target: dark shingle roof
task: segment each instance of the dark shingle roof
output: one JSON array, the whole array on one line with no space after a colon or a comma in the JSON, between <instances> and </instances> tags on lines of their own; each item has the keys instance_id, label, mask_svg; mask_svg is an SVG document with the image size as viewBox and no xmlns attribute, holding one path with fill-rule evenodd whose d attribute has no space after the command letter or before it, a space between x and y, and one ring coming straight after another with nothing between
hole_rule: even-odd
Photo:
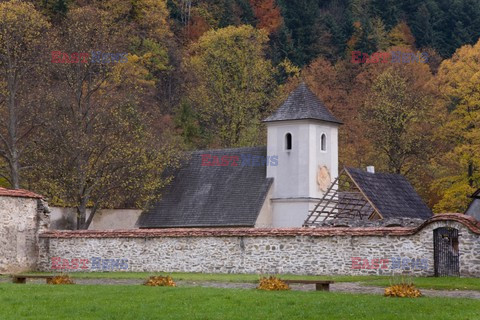
<instances>
[{"instance_id":1,"label":"dark shingle roof","mask_svg":"<svg viewBox=\"0 0 480 320\"><path fill-rule=\"evenodd\" d=\"M149 210L143 213L136 224L141 228L189 227L254 226L269 189L273 181L273 178L266 178L266 165L256 166L235 166L202 166L202 154L210 154L214 156L231 156L245 154L260 156L266 156L266 147L255 147L253 148L245 148L210 150L197 151L190 153L190 157L179 169L175 170L173 181L162 192L162 199Z\"/></svg>"},{"instance_id":2,"label":"dark shingle roof","mask_svg":"<svg viewBox=\"0 0 480 320\"><path fill-rule=\"evenodd\" d=\"M266 118L264 122L280 121L287 120L313 119L336 123L341 124L342 122L335 117L325 106L320 100L308 87L305 83L301 83L289 96L285 102L280 106L274 114Z\"/></svg>"},{"instance_id":3,"label":"dark shingle roof","mask_svg":"<svg viewBox=\"0 0 480 320\"><path fill-rule=\"evenodd\" d=\"M479 221L480 221L480 189L476 190L471 196L472 200L467 209L465 212L465 214L473 217Z\"/></svg>"},{"instance_id":4,"label":"dark shingle roof","mask_svg":"<svg viewBox=\"0 0 480 320\"><path fill-rule=\"evenodd\" d=\"M480 197L480 189L479 189L473 193L470 197L470 198L479 199Z\"/></svg>"},{"instance_id":5,"label":"dark shingle roof","mask_svg":"<svg viewBox=\"0 0 480 320\"><path fill-rule=\"evenodd\" d=\"M416 192L410 183L403 176L398 174L372 173L367 172L360 169L350 168L345 168L347 172L365 195L371 202L379 212L383 218L412 218L427 219L432 216L432 212Z\"/></svg>"}]
</instances>

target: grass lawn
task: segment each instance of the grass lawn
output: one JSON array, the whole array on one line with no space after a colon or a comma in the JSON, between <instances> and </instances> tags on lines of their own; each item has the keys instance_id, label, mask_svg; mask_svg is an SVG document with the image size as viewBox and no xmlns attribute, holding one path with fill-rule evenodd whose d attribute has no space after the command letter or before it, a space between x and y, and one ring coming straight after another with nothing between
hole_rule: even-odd
<instances>
[{"instance_id":1,"label":"grass lawn","mask_svg":"<svg viewBox=\"0 0 480 320\"><path fill-rule=\"evenodd\" d=\"M199 287L184 287L176 288L162 287L94 285L48 285L34 284L18 285L6 283L0 285L0 319L169 319L314 319L473 319L480 319L480 301L471 299L441 298L430 298L424 297L415 299L401 298L388 298L376 295L358 295L329 292L304 292L298 291L276 292L265 292L254 290L203 288Z\"/></svg>"},{"instance_id":2,"label":"grass lawn","mask_svg":"<svg viewBox=\"0 0 480 320\"><path fill-rule=\"evenodd\" d=\"M68 274L73 278L87 278L96 279L100 278L111 279L145 279L153 275L169 275L176 280L193 281L216 281L218 282L257 283L262 276L267 276L269 275L247 274L219 274L197 273L167 272L73 272ZM277 276L283 279L309 279L314 280L318 279L333 280L340 282L347 282L366 281L388 279L388 277L382 276L315 276L295 275L286 274ZM43 275L55 274L48 272L32 272L28 273L24 273L22 274Z\"/></svg>"},{"instance_id":3,"label":"grass lawn","mask_svg":"<svg viewBox=\"0 0 480 320\"><path fill-rule=\"evenodd\" d=\"M152 275L170 275L174 280L195 281L241 282L245 282L254 283L258 282L261 275L249 274L216 274L194 273L159 273L137 272L74 272L69 274L73 278L96 278L119 279L145 279ZM440 278L430 277L416 277L405 279L412 280L417 287L421 288L443 290L475 290L480 291L480 278L438 277ZM324 280L333 280L337 282L363 282L367 285L386 287L389 286L392 280L399 280L388 276L312 276L292 275L287 274L278 276L283 279L301 279ZM27 274L53 274L42 272L24 273Z\"/></svg>"},{"instance_id":4,"label":"grass lawn","mask_svg":"<svg viewBox=\"0 0 480 320\"><path fill-rule=\"evenodd\" d=\"M449 277L441 277L437 278L433 277L418 277L414 278L407 278L405 279L413 281L416 287L421 288L427 289L444 290L473 290L480 291L480 278L471 278ZM368 285L386 287L391 285L392 278L384 278L382 279L372 279L364 284Z\"/></svg>"}]
</instances>

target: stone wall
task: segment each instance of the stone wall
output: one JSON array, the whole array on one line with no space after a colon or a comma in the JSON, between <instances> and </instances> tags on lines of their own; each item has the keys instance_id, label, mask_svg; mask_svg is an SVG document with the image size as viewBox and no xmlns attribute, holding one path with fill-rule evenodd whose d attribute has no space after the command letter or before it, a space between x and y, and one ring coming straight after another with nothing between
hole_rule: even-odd
<instances>
[{"instance_id":1,"label":"stone wall","mask_svg":"<svg viewBox=\"0 0 480 320\"><path fill-rule=\"evenodd\" d=\"M104 231L51 231L43 233L40 238L39 269L43 271L51 271L52 258L60 259L69 272L93 270L86 264L82 270L73 259L101 259L107 267L115 262L128 260L128 271L202 272L207 273L280 273L326 275L352 275L404 273L419 275L433 275L434 269L433 246L433 230L439 227L452 227L459 230L460 270L462 276L480 276L480 222L463 215L448 214L434 217L418 227L336 228L250 229L151 229ZM408 269L408 259L416 259L410 266L416 270L391 269L397 256L407 261L404 269ZM369 265L370 269L352 269L352 258L362 258L356 260L355 267ZM427 259L425 269L415 264L422 259Z\"/></svg>"},{"instance_id":2,"label":"stone wall","mask_svg":"<svg viewBox=\"0 0 480 320\"><path fill-rule=\"evenodd\" d=\"M45 203L39 197L31 197L5 196L0 195L0 273L9 273L18 272L35 269L38 255L38 233L47 230L48 218L47 214L48 210Z\"/></svg>"}]
</instances>

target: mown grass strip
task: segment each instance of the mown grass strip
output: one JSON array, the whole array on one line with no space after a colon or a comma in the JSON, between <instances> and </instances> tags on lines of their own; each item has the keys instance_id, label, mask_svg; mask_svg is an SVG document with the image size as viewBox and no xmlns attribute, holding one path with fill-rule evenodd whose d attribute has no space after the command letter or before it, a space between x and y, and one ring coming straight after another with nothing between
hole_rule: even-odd
<instances>
[{"instance_id":1,"label":"mown grass strip","mask_svg":"<svg viewBox=\"0 0 480 320\"><path fill-rule=\"evenodd\" d=\"M0 319L7 319L213 319L290 319L453 319L480 319L480 301L471 299L439 298L424 297L415 299L401 298L388 298L376 295L349 294L330 292L303 291L263 292L256 290L225 289L192 287L177 288L165 287L86 285L30 285L0 284Z\"/></svg>"}]
</instances>

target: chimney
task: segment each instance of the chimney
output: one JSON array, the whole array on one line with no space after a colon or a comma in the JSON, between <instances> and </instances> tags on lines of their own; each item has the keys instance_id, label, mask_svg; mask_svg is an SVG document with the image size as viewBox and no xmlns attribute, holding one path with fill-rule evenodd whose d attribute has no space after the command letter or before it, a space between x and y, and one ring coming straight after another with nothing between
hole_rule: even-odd
<instances>
[{"instance_id":1,"label":"chimney","mask_svg":"<svg viewBox=\"0 0 480 320\"><path fill-rule=\"evenodd\" d=\"M367 166L366 169L368 173L375 173L375 167L373 166Z\"/></svg>"}]
</instances>

